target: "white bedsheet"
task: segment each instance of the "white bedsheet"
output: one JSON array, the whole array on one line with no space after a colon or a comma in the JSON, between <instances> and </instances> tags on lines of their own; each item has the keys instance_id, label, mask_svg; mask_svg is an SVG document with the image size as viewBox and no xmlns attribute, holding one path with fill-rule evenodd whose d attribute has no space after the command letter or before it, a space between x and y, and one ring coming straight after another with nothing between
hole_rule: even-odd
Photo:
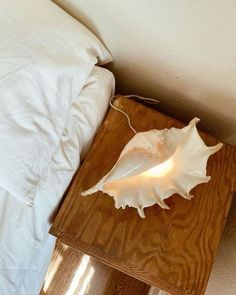
<instances>
[{"instance_id":1,"label":"white bedsheet","mask_svg":"<svg viewBox=\"0 0 236 295\"><path fill-rule=\"evenodd\" d=\"M18 199L30 206L33 204L37 189L44 177L52 156L56 149L65 126L72 103L81 91L96 63L102 64L112 61L109 53L97 38L81 24L49 0L0 0L0 144L0 186L8 191Z\"/></svg>"},{"instance_id":2,"label":"white bedsheet","mask_svg":"<svg viewBox=\"0 0 236 295\"><path fill-rule=\"evenodd\" d=\"M69 118L58 148L53 156L50 167L48 169L43 181L38 189L33 207L26 206L2 188L0 188L0 295L35 295L39 292L45 272L49 263L55 240L48 232L50 225L50 219L73 175L80 161L80 153L85 154L97 129L101 122L107 108L109 97L113 94L114 88L114 77L109 71L95 66L86 84L72 106Z\"/></svg>"}]
</instances>

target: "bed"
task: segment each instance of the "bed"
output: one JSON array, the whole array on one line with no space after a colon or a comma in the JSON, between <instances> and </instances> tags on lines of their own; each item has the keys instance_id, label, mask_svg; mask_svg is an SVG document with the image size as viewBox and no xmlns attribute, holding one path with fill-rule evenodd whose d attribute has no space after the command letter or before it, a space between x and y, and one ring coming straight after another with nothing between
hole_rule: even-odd
<instances>
[{"instance_id":1,"label":"bed","mask_svg":"<svg viewBox=\"0 0 236 295\"><path fill-rule=\"evenodd\" d=\"M112 61L111 55L98 39L82 25L71 17L50 1L46 0L36 1L32 0L1 1L0 20L1 18L0 35L2 41L0 47L0 157L0 294L34 295L39 293L54 248L55 240L48 232L54 212L59 205L64 193L81 161L85 155L107 110L109 99L114 93L114 78L111 72L99 66Z\"/></svg>"}]
</instances>

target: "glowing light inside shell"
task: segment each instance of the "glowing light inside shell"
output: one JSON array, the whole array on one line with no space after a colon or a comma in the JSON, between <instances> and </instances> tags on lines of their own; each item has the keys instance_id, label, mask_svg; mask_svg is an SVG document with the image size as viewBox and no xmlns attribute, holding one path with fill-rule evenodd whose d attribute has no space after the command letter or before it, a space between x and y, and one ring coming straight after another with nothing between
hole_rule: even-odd
<instances>
[{"instance_id":1,"label":"glowing light inside shell","mask_svg":"<svg viewBox=\"0 0 236 295\"><path fill-rule=\"evenodd\" d=\"M195 187L200 184L209 181L210 177L206 176L207 168L207 161L210 156L218 151L222 147L222 143L210 147L205 145L197 130L196 125L199 119L195 117L187 126L180 129L173 127L169 129L157 130L153 129L148 131L137 133L126 145L122 151L118 160L109 172L99 180L100 181L91 188L81 193L84 196L100 191L109 195L114 198L116 208L134 207L138 210L139 216L145 219L144 208L151 206L156 203L163 209L169 208L164 201L175 193L189 199L192 197L188 193Z\"/></svg>"},{"instance_id":2,"label":"glowing light inside shell","mask_svg":"<svg viewBox=\"0 0 236 295\"><path fill-rule=\"evenodd\" d=\"M165 175L172 170L172 169L174 165L173 161L170 157L170 159L164 162L159 165L155 166L141 174L144 176L149 177L161 177Z\"/></svg>"}]
</instances>

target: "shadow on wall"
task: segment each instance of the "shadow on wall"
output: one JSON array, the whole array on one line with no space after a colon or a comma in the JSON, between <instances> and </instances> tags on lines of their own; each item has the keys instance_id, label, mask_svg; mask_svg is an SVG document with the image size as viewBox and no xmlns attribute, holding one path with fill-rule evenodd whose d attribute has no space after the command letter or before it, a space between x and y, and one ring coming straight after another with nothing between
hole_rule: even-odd
<instances>
[{"instance_id":1,"label":"shadow on wall","mask_svg":"<svg viewBox=\"0 0 236 295\"><path fill-rule=\"evenodd\" d=\"M194 89L194 96L198 96L202 99L194 99L181 92L176 91L170 87L162 85L159 81L158 77L148 81L146 81L145 86L143 86L142 77L132 75L132 72L128 73L121 68L116 68L115 62L112 69L117 80L117 93L127 94L134 93L145 96L156 98L161 102L158 106L161 111L183 122L187 123L194 117L199 117L201 120L198 126L200 129L216 137L223 141L236 145L236 135L235 116L232 115L232 118L224 114L225 107L223 102L227 101L227 108L231 108L232 110L236 110L236 101L231 98L232 96L224 92L209 91L209 89L203 87ZM145 71L145 65L138 67L136 66L135 70L141 73ZM203 99L206 97L208 103ZM209 107L209 100L211 100L211 104Z\"/></svg>"}]
</instances>

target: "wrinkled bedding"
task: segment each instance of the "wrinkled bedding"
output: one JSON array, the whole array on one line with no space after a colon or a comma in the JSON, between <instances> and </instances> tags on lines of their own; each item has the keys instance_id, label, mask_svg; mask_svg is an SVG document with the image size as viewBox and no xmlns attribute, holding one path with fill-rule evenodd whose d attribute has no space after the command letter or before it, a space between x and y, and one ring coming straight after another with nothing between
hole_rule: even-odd
<instances>
[{"instance_id":1,"label":"wrinkled bedding","mask_svg":"<svg viewBox=\"0 0 236 295\"><path fill-rule=\"evenodd\" d=\"M52 216L55 209L59 204L64 192L71 180L73 175L80 163L80 157L85 155L100 124L104 116L108 105L108 101L114 90L114 77L109 71L95 66L80 94L75 98L70 110L62 136L56 150L53 154L42 180L37 188L33 206L27 206L6 190L0 186L0 295L34 295L38 294L46 271L49 263L55 242L55 238L48 234ZM14 144L14 137L12 141Z\"/></svg>"},{"instance_id":2,"label":"wrinkled bedding","mask_svg":"<svg viewBox=\"0 0 236 295\"><path fill-rule=\"evenodd\" d=\"M52 156L56 149L65 126L71 105L79 94L95 64L104 64L111 61L111 57L108 51L96 37L85 27L49 0L8 0L10 1L0 0L0 111L0 186L26 204L32 207L36 195L37 187L41 185Z\"/></svg>"}]
</instances>

